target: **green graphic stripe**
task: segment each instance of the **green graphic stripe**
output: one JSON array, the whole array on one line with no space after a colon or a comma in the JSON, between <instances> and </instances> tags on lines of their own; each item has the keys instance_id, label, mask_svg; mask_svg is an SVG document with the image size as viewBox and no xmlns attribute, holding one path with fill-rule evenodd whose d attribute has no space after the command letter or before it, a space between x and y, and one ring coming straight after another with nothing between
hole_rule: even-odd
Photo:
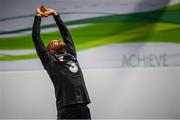
<instances>
[{"instance_id":1,"label":"green graphic stripe","mask_svg":"<svg viewBox=\"0 0 180 120\"><path fill-rule=\"evenodd\" d=\"M137 27L138 26L142 26L148 24L146 23L131 23L128 22L124 23L106 23L96 24L88 26L78 28L70 29L71 32L74 40L75 42L75 44L80 44L84 42L86 42L90 40L95 40L103 37L110 36L114 34L116 34L124 32ZM24 36L9 38L0 38L0 49L5 49L3 50L12 49L30 49L34 48L34 46L32 42L32 39L30 35L26 36ZM60 35L59 32L53 32L49 33L46 33L42 34L42 38L45 43L46 45L50 39L60 39ZM104 29L107 28L109 29Z\"/></svg>"},{"instance_id":2,"label":"green graphic stripe","mask_svg":"<svg viewBox=\"0 0 180 120\"><path fill-rule=\"evenodd\" d=\"M161 42L171 43L175 43L180 44L180 37L179 32L180 34L180 28L175 28L177 29L169 30L154 32L153 31L151 32L138 37L127 40L124 42L131 43L133 42L134 43L138 42L136 43L144 42L142 43L147 42L159 42L163 43Z\"/></svg>"},{"instance_id":3,"label":"green graphic stripe","mask_svg":"<svg viewBox=\"0 0 180 120\"><path fill-rule=\"evenodd\" d=\"M145 42L161 42L178 43L179 45L180 41L180 36L178 35L180 31L180 28L173 29L169 30L160 31L150 32L142 32L140 31L146 27L141 27L143 28L138 28L135 30L140 32L138 34L133 32L133 30L125 33L119 34L117 34L110 36L101 37L100 39L92 40L91 41L89 40L85 42L80 44L80 43L76 45L77 51L95 47L104 45L114 43L126 43ZM27 55L9 56L0 57L0 61L18 60L28 59L37 58L36 54L27 54ZM169 37L170 36L172 37ZM169 39L170 38L172 39Z\"/></svg>"},{"instance_id":4,"label":"green graphic stripe","mask_svg":"<svg viewBox=\"0 0 180 120\"><path fill-rule=\"evenodd\" d=\"M137 34L139 33L137 32L142 32L147 33L153 31L159 31L168 29L172 29L178 27L180 27L179 25L170 24L150 23L152 24L146 23L129 22L126 22L122 23L101 23L83 27L78 28L74 28L70 30L71 32L76 45L80 44L85 43L88 41L94 41L101 38L119 34L122 34L129 31L130 30L134 30L133 32ZM23 36L11 38L0 38L0 49L2 50L25 49L30 49L34 48L34 45L33 45L31 36L30 35L28 36ZM45 43L46 45L50 39L60 39L60 37L59 32L53 32L49 33L46 33L42 34L42 38ZM150 27L146 27L140 31L136 31L136 28L143 28L144 26L148 26Z\"/></svg>"},{"instance_id":5,"label":"green graphic stripe","mask_svg":"<svg viewBox=\"0 0 180 120\"><path fill-rule=\"evenodd\" d=\"M22 55L10 56L6 56L0 57L0 61L8 61L21 60L32 59L37 58L37 55L35 54L25 54L27 55Z\"/></svg>"}]
</instances>

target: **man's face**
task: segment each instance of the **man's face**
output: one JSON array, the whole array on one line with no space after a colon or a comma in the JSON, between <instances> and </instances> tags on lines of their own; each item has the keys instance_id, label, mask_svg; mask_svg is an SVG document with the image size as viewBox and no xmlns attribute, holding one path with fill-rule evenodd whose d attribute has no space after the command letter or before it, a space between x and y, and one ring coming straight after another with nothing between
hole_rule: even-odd
<instances>
[{"instance_id":1,"label":"man's face","mask_svg":"<svg viewBox=\"0 0 180 120\"><path fill-rule=\"evenodd\" d=\"M66 45L63 41L57 40L52 40L48 43L48 47L46 48L48 48L48 52L51 54L57 53L55 54L61 53L66 51Z\"/></svg>"}]
</instances>

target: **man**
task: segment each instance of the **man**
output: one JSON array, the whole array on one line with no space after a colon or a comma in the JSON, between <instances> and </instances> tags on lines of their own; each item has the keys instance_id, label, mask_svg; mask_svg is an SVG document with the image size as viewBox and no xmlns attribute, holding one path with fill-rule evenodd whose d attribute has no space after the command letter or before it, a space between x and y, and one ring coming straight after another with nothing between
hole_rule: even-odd
<instances>
[{"instance_id":1,"label":"man","mask_svg":"<svg viewBox=\"0 0 180 120\"><path fill-rule=\"evenodd\" d=\"M41 7L37 8L32 31L32 36L35 47L38 55L45 69L49 75L53 84L55 88L56 103L57 109L57 118L60 119L91 119L89 108L87 106L90 102L90 100L85 84L82 72L78 62L75 47L71 37L70 33L64 23L61 19L59 14L56 13L54 9L43 7L45 6L39 6ZM54 18L61 34L63 39L63 41L55 40L50 41L47 47L48 48L46 48L41 39L40 34L40 28L41 18L50 16L51 14Z\"/></svg>"}]
</instances>

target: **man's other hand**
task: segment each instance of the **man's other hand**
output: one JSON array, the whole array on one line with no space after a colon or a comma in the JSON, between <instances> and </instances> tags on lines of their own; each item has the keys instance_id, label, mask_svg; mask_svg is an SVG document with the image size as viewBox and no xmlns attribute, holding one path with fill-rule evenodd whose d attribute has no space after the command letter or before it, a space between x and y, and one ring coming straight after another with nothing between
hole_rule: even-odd
<instances>
[{"instance_id":1,"label":"man's other hand","mask_svg":"<svg viewBox=\"0 0 180 120\"><path fill-rule=\"evenodd\" d=\"M46 10L44 6L42 5L36 9L36 16L45 17L46 17L44 13L46 12Z\"/></svg>"},{"instance_id":2,"label":"man's other hand","mask_svg":"<svg viewBox=\"0 0 180 120\"><path fill-rule=\"evenodd\" d=\"M58 14L57 13L54 9L50 8L46 8L47 11L43 14L45 14L45 16L50 16L50 15L54 16Z\"/></svg>"}]
</instances>

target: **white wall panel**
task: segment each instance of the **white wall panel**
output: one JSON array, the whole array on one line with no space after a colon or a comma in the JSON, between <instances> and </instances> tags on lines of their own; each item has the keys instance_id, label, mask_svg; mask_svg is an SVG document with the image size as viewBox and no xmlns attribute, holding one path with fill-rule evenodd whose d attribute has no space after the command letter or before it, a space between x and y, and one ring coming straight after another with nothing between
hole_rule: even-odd
<instances>
[{"instance_id":1,"label":"white wall panel","mask_svg":"<svg viewBox=\"0 0 180 120\"><path fill-rule=\"evenodd\" d=\"M83 69L87 87L92 101L92 102L89 106L91 110L92 116L94 118L180 118L180 68L175 67L173 68L138 68L116 69ZM0 111L3 116L0 116L0 118L55 118L56 116L55 100L53 84L51 82L46 72L44 71L18 71L14 72L1 72L1 82L0 82L2 93L0 97L1 104L4 107L0 107Z\"/></svg>"}]
</instances>

